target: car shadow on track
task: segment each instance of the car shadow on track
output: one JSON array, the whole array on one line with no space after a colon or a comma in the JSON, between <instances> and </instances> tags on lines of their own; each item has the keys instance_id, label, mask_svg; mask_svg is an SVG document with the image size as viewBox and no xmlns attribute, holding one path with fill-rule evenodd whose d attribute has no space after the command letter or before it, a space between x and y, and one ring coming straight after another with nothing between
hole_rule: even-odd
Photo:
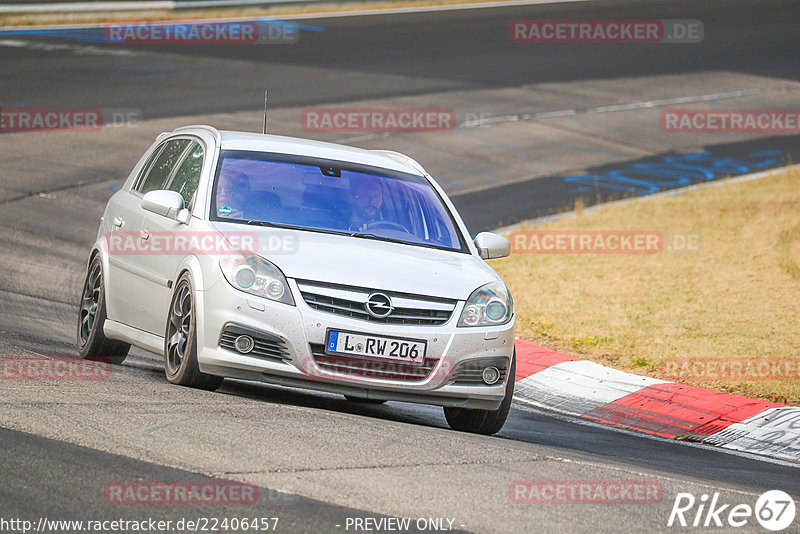
<instances>
[{"instance_id":1,"label":"car shadow on track","mask_svg":"<svg viewBox=\"0 0 800 534\"><path fill-rule=\"evenodd\" d=\"M379 418L384 420L445 429L449 428L446 422L441 408L433 406L394 402L383 404L367 404L348 401L341 395L228 378L215 393L222 395L227 395L277 404L288 405L327 410L354 415ZM146 371L159 380L164 380L163 364L158 356L135 349L132 353L133 358L125 362L122 366Z\"/></svg>"}]
</instances>

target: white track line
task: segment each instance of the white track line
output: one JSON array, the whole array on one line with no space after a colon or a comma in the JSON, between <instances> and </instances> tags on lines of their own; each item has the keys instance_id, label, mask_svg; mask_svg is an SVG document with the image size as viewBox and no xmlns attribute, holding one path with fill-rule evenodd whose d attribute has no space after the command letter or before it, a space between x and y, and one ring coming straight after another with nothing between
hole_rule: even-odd
<instances>
[{"instance_id":1,"label":"white track line","mask_svg":"<svg viewBox=\"0 0 800 534\"><path fill-rule=\"evenodd\" d=\"M29 31L52 30L81 30L104 29L110 26L169 25L192 24L218 24L255 21L274 22L281 22L283 18L278 16L273 17L266 15L259 15L257 16L225 17L203 18L168 19L147 21L128 21L128 20L86 23L70 24L48 24L13 26L0 26L0 32Z\"/></svg>"},{"instance_id":2,"label":"white track line","mask_svg":"<svg viewBox=\"0 0 800 534\"><path fill-rule=\"evenodd\" d=\"M649 101L641 101L589 108L582 110L572 109L533 113L506 115L467 121L459 125L459 127L468 128L504 122L510 122L567 116L573 116L579 114L592 114L647 109L671 105L704 102L750 96L776 90L791 89L800 89L800 84L793 83L776 89L761 89L741 90L692 96L677 97L668 99L661 99Z\"/></svg>"},{"instance_id":3,"label":"white track line","mask_svg":"<svg viewBox=\"0 0 800 534\"><path fill-rule=\"evenodd\" d=\"M321 13L314 13L291 15L281 15L280 20L291 20L335 18L354 16L380 15L403 14L421 12L434 12L477 9L507 7L547 4L574 3L579 2L590 2L594 0L508 0L491 2L456 4L433 6L425 6L382 9L375 9Z\"/></svg>"},{"instance_id":4,"label":"white track line","mask_svg":"<svg viewBox=\"0 0 800 534\"><path fill-rule=\"evenodd\" d=\"M687 96L647 101L640 101L614 105L593 107L582 110L570 109L534 113L501 115L462 122L456 127L464 129L509 122L516 122L577 115L582 114L591 114L655 108L670 105L703 102L736 98L780 90L789 89L800 90L800 84L792 83L775 89L761 89L741 90L692 96ZM349 143L390 136L390 132L377 132L336 140L340 143Z\"/></svg>"},{"instance_id":5,"label":"white track line","mask_svg":"<svg viewBox=\"0 0 800 534\"><path fill-rule=\"evenodd\" d=\"M26 48L34 50L51 51L66 51L74 53L76 55L98 55L123 56L127 57L140 54L134 51L122 48L99 47L88 45L78 45L37 41L30 41L15 39L0 39L0 47Z\"/></svg>"}]
</instances>

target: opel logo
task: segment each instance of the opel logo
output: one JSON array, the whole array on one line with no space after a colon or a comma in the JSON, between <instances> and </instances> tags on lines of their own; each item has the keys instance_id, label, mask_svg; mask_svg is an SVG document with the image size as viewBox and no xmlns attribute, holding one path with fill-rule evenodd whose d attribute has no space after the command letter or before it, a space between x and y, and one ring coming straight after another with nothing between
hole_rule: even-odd
<instances>
[{"instance_id":1,"label":"opel logo","mask_svg":"<svg viewBox=\"0 0 800 534\"><path fill-rule=\"evenodd\" d=\"M366 311L375 318L384 318L390 315L394 309L392 305L390 297L383 293L371 293L369 296L365 304Z\"/></svg>"}]
</instances>

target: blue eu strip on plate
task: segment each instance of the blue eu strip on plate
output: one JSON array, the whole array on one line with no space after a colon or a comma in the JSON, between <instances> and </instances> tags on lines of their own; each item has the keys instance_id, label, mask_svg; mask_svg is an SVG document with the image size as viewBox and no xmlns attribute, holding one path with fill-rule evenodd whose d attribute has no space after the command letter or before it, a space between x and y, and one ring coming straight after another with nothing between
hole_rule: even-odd
<instances>
[{"instance_id":1,"label":"blue eu strip on plate","mask_svg":"<svg viewBox=\"0 0 800 534\"><path fill-rule=\"evenodd\" d=\"M336 348L338 337L338 332L334 331L329 332L328 346L328 350L330 350L334 351Z\"/></svg>"}]
</instances>

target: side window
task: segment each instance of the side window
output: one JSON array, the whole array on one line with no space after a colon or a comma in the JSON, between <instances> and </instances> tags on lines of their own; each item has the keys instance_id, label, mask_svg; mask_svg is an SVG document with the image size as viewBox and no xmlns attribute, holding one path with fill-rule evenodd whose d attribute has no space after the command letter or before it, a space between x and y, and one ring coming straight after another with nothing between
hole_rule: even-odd
<instances>
[{"instance_id":1,"label":"side window","mask_svg":"<svg viewBox=\"0 0 800 534\"><path fill-rule=\"evenodd\" d=\"M202 147L199 143L194 142L177 170L168 187L168 189L179 193L183 196L185 205L188 207L197 188L199 182L204 156L204 151Z\"/></svg>"},{"instance_id":2,"label":"side window","mask_svg":"<svg viewBox=\"0 0 800 534\"><path fill-rule=\"evenodd\" d=\"M142 194L155 190L163 189L171 172L190 142L188 139L179 139L168 142L155 161L149 171L147 175L140 185L138 189Z\"/></svg>"},{"instance_id":3,"label":"side window","mask_svg":"<svg viewBox=\"0 0 800 534\"><path fill-rule=\"evenodd\" d=\"M133 190L138 190L147 173L153 162L160 153L164 147L165 143L162 143L155 148L145 163L140 170L136 179L132 187Z\"/></svg>"}]
</instances>

